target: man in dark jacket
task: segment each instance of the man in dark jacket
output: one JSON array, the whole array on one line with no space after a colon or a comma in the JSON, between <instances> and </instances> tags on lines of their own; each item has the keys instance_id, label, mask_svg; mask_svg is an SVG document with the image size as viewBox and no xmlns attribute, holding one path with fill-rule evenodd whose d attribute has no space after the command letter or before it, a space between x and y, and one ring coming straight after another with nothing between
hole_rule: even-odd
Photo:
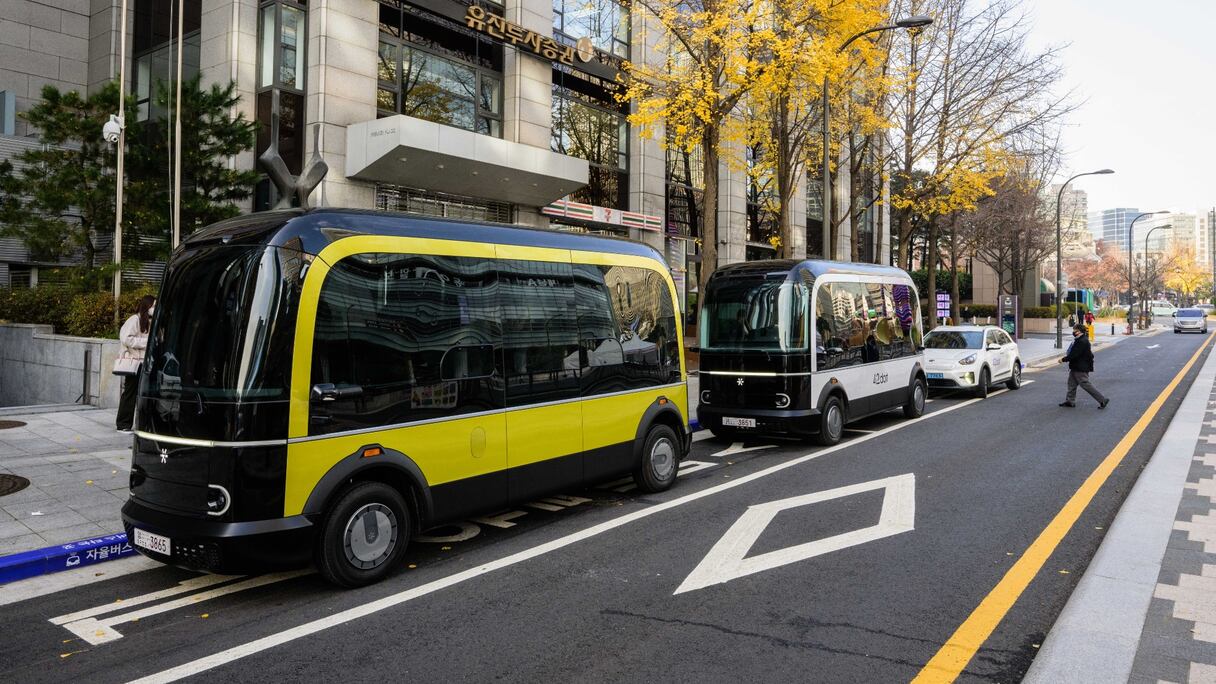
<instances>
[{"instance_id":1,"label":"man in dark jacket","mask_svg":"<svg viewBox=\"0 0 1216 684\"><path fill-rule=\"evenodd\" d=\"M1064 357L1060 359L1061 363L1068 362L1070 371L1068 382L1068 388L1066 400L1058 405L1062 407L1074 407L1077 387L1079 386L1092 396L1099 404L1099 409L1104 409L1109 403L1109 399L1102 395L1089 381L1089 373L1093 372L1093 362L1094 358L1088 336L1088 331L1084 325L1078 324L1073 327L1073 341L1070 345Z\"/></svg>"}]
</instances>

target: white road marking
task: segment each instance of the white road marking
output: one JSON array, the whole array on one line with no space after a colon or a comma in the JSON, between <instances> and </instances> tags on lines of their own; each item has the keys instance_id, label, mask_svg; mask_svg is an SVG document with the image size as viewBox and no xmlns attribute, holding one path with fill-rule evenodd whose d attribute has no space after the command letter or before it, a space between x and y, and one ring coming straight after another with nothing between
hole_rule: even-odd
<instances>
[{"instance_id":1,"label":"white road marking","mask_svg":"<svg viewBox=\"0 0 1216 684\"><path fill-rule=\"evenodd\" d=\"M707 429L703 429L693 434L692 441L695 442L702 441L713 438L713 434Z\"/></svg>"},{"instance_id":2,"label":"white road marking","mask_svg":"<svg viewBox=\"0 0 1216 684\"><path fill-rule=\"evenodd\" d=\"M1155 349L1160 347L1160 345L1159 344L1155 344L1153 345L1147 346L1146 349Z\"/></svg>"},{"instance_id":3,"label":"white road marking","mask_svg":"<svg viewBox=\"0 0 1216 684\"><path fill-rule=\"evenodd\" d=\"M676 595L726 582L828 553L913 530L915 517L915 476L910 473L750 506L711 549L675 591ZM880 489L885 491L879 521L874 525L746 558L747 553L781 511Z\"/></svg>"},{"instance_id":4,"label":"white road marking","mask_svg":"<svg viewBox=\"0 0 1216 684\"><path fill-rule=\"evenodd\" d=\"M676 476L681 477L702 470L720 465L716 463L691 460L685 460L680 463L680 468ZM625 479L630 484L625 484L614 488L613 491L620 492L627 492L636 489L636 484L632 483L632 478Z\"/></svg>"},{"instance_id":5,"label":"white road marking","mask_svg":"<svg viewBox=\"0 0 1216 684\"><path fill-rule=\"evenodd\" d=\"M289 572L256 576L240 582L229 584L145 608L100 619L96 617L85 617L60 624L87 643L97 645L120 639L123 635L115 630L114 626L184 607L229 594L291 579L314 573L310 568ZM205 579L216 579L220 583L234 578L229 576L204 576L187 582ZM102 613L132 604L126 603L103 606ZM200 582L189 588L193 589L206 585ZM52 623L63 618L52 618Z\"/></svg>"},{"instance_id":6,"label":"white road marking","mask_svg":"<svg viewBox=\"0 0 1216 684\"><path fill-rule=\"evenodd\" d=\"M658 504L653 505L490 562L321 618L147 676L135 681L139 684L171 682L207 671L234 661L405 603L410 601L552 552L652 516L749 483L892 432L975 403L979 399L970 399L927 414L917 419L907 420L871 434L775 464L762 470Z\"/></svg>"},{"instance_id":7,"label":"white road marking","mask_svg":"<svg viewBox=\"0 0 1216 684\"><path fill-rule=\"evenodd\" d=\"M478 524L504 529L512 527L517 523L509 522L515 518L527 515L526 511L512 510L486 517L471 518L471 521Z\"/></svg>"},{"instance_id":8,"label":"white road marking","mask_svg":"<svg viewBox=\"0 0 1216 684\"><path fill-rule=\"evenodd\" d=\"M0 606L11 604L76 588L137 572L164 567L161 563L140 555L136 555L95 565L84 566L48 575L37 576L3 585L3 589L0 593Z\"/></svg>"},{"instance_id":9,"label":"white road marking","mask_svg":"<svg viewBox=\"0 0 1216 684\"><path fill-rule=\"evenodd\" d=\"M767 444L748 447L744 447L742 442L734 442L727 448L709 455L714 458L752 451L770 448L774 448L776 444Z\"/></svg>"},{"instance_id":10,"label":"white road marking","mask_svg":"<svg viewBox=\"0 0 1216 684\"><path fill-rule=\"evenodd\" d=\"M118 599L114 602L48 619L52 624L61 625L155 601L185 593L191 592L236 579L241 576L207 575L200 575L180 582L174 586L151 593L124 599Z\"/></svg>"}]
</instances>

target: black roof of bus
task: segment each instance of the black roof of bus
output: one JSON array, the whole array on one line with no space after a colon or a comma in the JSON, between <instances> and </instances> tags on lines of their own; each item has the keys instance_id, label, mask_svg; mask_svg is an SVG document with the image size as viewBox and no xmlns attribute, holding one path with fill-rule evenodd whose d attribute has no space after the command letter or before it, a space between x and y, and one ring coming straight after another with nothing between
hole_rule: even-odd
<instances>
[{"instance_id":1,"label":"black roof of bus","mask_svg":"<svg viewBox=\"0 0 1216 684\"><path fill-rule=\"evenodd\" d=\"M384 211L324 208L307 210L288 210L254 213L219 222L193 233L183 241L184 247L222 241L226 244L268 245L291 248L315 255L337 240L354 235L379 235L426 238L589 251L633 255L654 259L667 265L660 253L644 243L629 239L572 233L554 230L426 217Z\"/></svg>"},{"instance_id":2,"label":"black roof of bus","mask_svg":"<svg viewBox=\"0 0 1216 684\"><path fill-rule=\"evenodd\" d=\"M778 259L774 260L750 261L723 266L716 270L712 277L723 277L746 276L760 273L769 274L784 272L792 274L799 272L807 272L814 277L831 274L886 276L910 278L906 272L896 267L872 264L818 260Z\"/></svg>"}]
</instances>

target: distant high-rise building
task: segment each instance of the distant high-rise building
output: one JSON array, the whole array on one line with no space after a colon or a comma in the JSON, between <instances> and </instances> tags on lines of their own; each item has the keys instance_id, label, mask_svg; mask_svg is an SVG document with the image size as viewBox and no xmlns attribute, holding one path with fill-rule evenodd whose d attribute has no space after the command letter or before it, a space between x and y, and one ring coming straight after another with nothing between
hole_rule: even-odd
<instances>
[{"instance_id":1,"label":"distant high-rise building","mask_svg":"<svg viewBox=\"0 0 1216 684\"><path fill-rule=\"evenodd\" d=\"M1052 199L1060 197L1060 224L1064 243L1063 250L1065 258L1074 258L1085 257L1094 253L1094 241L1088 228L1088 198L1085 190L1074 188L1067 189L1060 195L1060 184L1051 186Z\"/></svg>"},{"instance_id":2,"label":"distant high-rise building","mask_svg":"<svg viewBox=\"0 0 1216 684\"><path fill-rule=\"evenodd\" d=\"M1133 248L1136 253L1143 253L1145 249L1145 238L1148 237L1147 250L1152 254L1163 254L1175 249L1191 249L1198 253L1197 242L1197 217L1195 213L1172 211L1166 214L1147 216L1135 224L1135 244Z\"/></svg>"},{"instance_id":3,"label":"distant high-rise building","mask_svg":"<svg viewBox=\"0 0 1216 684\"><path fill-rule=\"evenodd\" d=\"M1141 212L1136 208L1114 208L1095 211L1088 215L1088 226L1096 240L1102 240L1106 246L1116 246L1121 250L1127 250L1128 234L1128 226ZM1137 225L1137 230L1145 219L1143 219Z\"/></svg>"}]
</instances>

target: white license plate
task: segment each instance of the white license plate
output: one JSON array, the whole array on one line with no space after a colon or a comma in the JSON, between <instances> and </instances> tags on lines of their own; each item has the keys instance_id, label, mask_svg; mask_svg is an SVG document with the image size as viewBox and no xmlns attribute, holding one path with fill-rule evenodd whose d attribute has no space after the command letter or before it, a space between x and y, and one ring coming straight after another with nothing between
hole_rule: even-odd
<instances>
[{"instance_id":1,"label":"white license plate","mask_svg":"<svg viewBox=\"0 0 1216 684\"><path fill-rule=\"evenodd\" d=\"M930 379L943 379L945 374L941 373L927 373L927 377Z\"/></svg>"},{"instance_id":2,"label":"white license plate","mask_svg":"<svg viewBox=\"0 0 1216 684\"><path fill-rule=\"evenodd\" d=\"M756 427L756 419L751 418L722 417L722 426L752 428Z\"/></svg>"},{"instance_id":3,"label":"white license plate","mask_svg":"<svg viewBox=\"0 0 1216 684\"><path fill-rule=\"evenodd\" d=\"M171 543L170 538L152 533L136 528L134 531L134 541L135 545L167 556L171 554Z\"/></svg>"}]
</instances>

